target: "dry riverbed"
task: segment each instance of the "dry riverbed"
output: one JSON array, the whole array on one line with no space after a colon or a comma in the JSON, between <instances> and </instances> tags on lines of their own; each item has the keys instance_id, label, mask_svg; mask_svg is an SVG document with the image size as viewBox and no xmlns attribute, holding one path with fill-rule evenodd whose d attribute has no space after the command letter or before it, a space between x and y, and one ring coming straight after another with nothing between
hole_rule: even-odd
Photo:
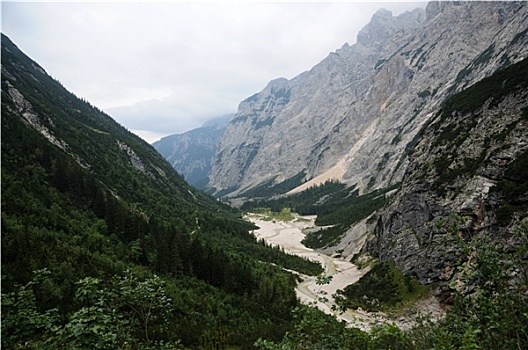
<instances>
[{"instance_id":1,"label":"dry riverbed","mask_svg":"<svg viewBox=\"0 0 528 350\"><path fill-rule=\"evenodd\" d=\"M292 221L264 220L264 215L250 214L246 218L260 228L252 233L258 238L263 238L268 244L277 245L283 248L286 252L308 258L313 261L318 261L324 267L326 276L332 276L331 283L322 286L315 283L316 277L301 275L303 282L299 283L296 289L297 297L305 304L316 302L318 308L327 313L334 315L339 319L344 320L352 326L367 330L377 323L382 322L381 315L349 310L345 313L334 312L331 307L335 304L332 296L337 290L342 289L356 281L368 271L360 270L352 263L322 254L304 246L301 242L304 237L303 229L314 227L315 216L297 217ZM329 301L325 303L317 301L317 295L324 290Z\"/></svg>"}]
</instances>

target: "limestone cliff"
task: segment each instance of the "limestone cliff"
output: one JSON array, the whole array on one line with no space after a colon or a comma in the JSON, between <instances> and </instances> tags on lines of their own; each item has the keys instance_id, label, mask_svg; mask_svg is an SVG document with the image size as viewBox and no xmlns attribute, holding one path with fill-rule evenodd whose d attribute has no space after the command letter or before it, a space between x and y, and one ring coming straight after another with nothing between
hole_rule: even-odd
<instances>
[{"instance_id":1,"label":"limestone cliff","mask_svg":"<svg viewBox=\"0 0 528 350\"><path fill-rule=\"evenodd\" d=\"M209 178L209 186L219 192L240 195L247 190L266 183L280 183L304 174L297 184L308 181L307 185L332 177L359 188L362 192L400 182L408 161L408 151L412 148L419 130L433 115L447 97L490 75L498 69L519 61L528 55L528 7L525 2L430 2L424 12L422 8L394 17L389 11L381 10L374 15L371 21L358 35L355 45L345 45L308 71L290 80L281 78L271 81L265 89L241 102L237 113L220 140L213 161Z\"/></svg>"}]
</instances>

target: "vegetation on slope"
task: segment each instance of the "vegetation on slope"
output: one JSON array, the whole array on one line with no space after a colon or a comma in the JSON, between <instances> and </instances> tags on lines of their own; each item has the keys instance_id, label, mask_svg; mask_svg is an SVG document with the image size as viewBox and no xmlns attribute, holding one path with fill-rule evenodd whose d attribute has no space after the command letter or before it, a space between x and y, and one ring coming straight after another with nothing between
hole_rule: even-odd
<instances>
[{"instance_id":1,"label":"vegetation on slope","mask_svg":"<svg viewBox=\"0 0 528 350\"><path fill-rule=\"evenodd\" d=\"M432 165L440 175L433 185L438 194L444 196L447 192L446 186L460 178L468 175L471 176L485 167L486 163L493 157L493 153L507 146L505 141L509 133L518 127L517 123L521 123L528 117L528 108L522 109L523 117L504 126L496 125L499 132L482 135L481 145L477 145L482 151L470 156L466 154L465 159L461 159L460 150L463 143L475 134L475 129L480 121L483 107L490 108L495 107L508 96L513 96L528 89L528 83L525 78L528 73L528 58L499 71L477 83L465 90L447 99L443 105L436 122L431 125L436 134L433 146L442 147L443 151L436 159ZM514 163L522 162L523 156L520 156ZM513 170L509 170L507 178ZM501 186L505 184L504 180Z\"/></svg>"},{"instance_id":2,"label":"vegetation on slope","mask_svg":"<svg viewBox=\"0 0 528 350\"><path fill-rule=\"evenodd\" d=\"M445 318L434 320L424 317L417 320L416 324L408 331L403 331L394 325L387 324L375 326L370 332L363 332L354 328L348 328L334 318L324 315L314 309L299 307L294 310L295 320L293 331L286 334L284 338L277 342L261 339L256 343L260 349L274 350L315 349L400 350L447 349L484 349L488 350L503 349L524 349L528 347L528 331L525 325L528 324L528 299L526 295L528 283L528 261L526 257L528 250L528 226L522 225L517 228L518 249L513 250L498 246L481 237L468 243L460 242L460 247L470 259L458 264L459 278L452 284L453 304L446 312Z\"/></svg>"},{"instance_id":3,"label":"vegetation on slope","mask_svg":"<svg viewBox=\"0 0 528 350\"><path fill-rule=\"evenodd\" d=\"M525 151L509 164L505 171L504 178L499 182L497 184L493 190L502 194L503 197L499 207L496 213L499 224L506 226L511 222L515 213L523 211L528 211L528 206L523 198L528 192L528 151ZM528 121L528 107L525 111L526 118Z\"/></svg>"},{"instance_id":4,"label":"vegetation on slope","mask_svg":"<svg viewBox=\"0 0 528 350\"><path fill-rule=\"evenodd\" d=\"M274 184L275 178L273 178L258 186L242 193L239 197L248 197L252 198L259 197L267 197L280 194L285 193L299 186L305 182L304 178L306 175L306 171L302 171L296 175L277 184Z\"/></svg>"},{"instance_id":5,"label":"vegetation on slope","mask_svg":"<svg viewBox=\"0 0 528 350\"><path fill-rule=\"evenodd\" d=\"M51 349L126 348L130 349L228 346L251 348L257 337L280 338L291 324L290 309L298 304L294 292L295 278L281 267L298 269L310 275L319 269L318 265L257 242L249 232L254 226L241 220L239 214L221 203L189 186L154 149L91 105L68 92L25 55L6 37L2 36L2 287L2 347ZM47 140L37 129L44 130L62 142L61 148ZM22 119L28 114L36 118L36 128ZM131 155L135 155L141 164L135 163ZM24 99L17 101L17 93Z\"/></svg>"},{"instance_id":6,"label":"vegetation on slope","mask_svg":"<svg viewBox=\"0 0 528 350\"><path fill-rule=\"evenodd\" d=\"M298 308L297 321L293 332L289 333L279 342L259 341L260 349L319 349L323 348L344 349L523 349L528 347L528 299L527 295L528 275L528 227L526 223L526 153L522 149L514 155L515 159L505 166L503 178L490 190L498 200L485 209L491 211L497 209L498 228L501 235L508 236L507 240L492 241L490 237L493 228L487 227L471 236L461 235L459 227L453 226L445 238L453 244L450 254L457 254L458 261L454 278L450 285L454 301L442 320L419 319L412 329L404 332L392 325L378 326L368 333L347 329L333 319L315 316L313 310ZM498 104L507 96L524 96L526 89L526 64L525 60L506 69L448 100L445 105L433 135L433 142L443 146L442 151L459 148L471 133L473 128L479 121L475 112L488 103L492 106ZM375 309L400 304L409 293L421 289L411 279L400 274L392 262L388 261L375 267L358 282L346 288L340 294L345 307ZM477 153L475 159L469 159L454 163L450 154L441 152L435 165L439 179L431 188L439 190L464 176L474 176L476 171L482 167L483 157ZM483 141L493 138L498 148L515 125L506 125L503 133L492 135L483 135ZM520 123L526 122L527 109L523 108ZM317 329L329 330L322 335ZM472 112L469 118L459 118ZM516 103L514 98L507 103ZM416 141L422 136L417 134Z\"/></svg>"},{"instance_id":7,"label":"vegetation on slope","mask_svg":"<svg viewBox=\"0 0 528 350\"><path fill-rule=\"evenodd\" d=\"M451 115L455 111L462 114L475 111L482 107L485 103L489 101L491 107L496 106L506 96L526 87L528 83L525 78L528 74L528 60L524 59L519 62L496 72L492 75L480 81L468 88L454 95L446 100L441 111L445 118Z\"/></svg>"}]
</instances>

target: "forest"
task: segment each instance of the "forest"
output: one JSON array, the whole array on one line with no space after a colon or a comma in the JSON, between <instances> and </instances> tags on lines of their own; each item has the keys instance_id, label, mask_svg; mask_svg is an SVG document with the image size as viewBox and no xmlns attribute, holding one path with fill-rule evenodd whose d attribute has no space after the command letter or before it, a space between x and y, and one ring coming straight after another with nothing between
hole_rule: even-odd
<instances>
[{"instance_id":1,"label":"forest","mask_svg":"<svg viewBox=\"0 0 528 350\"><path fill-rule=\"evenodd\" d=\"M337 242L351 225L368 217L383 206L387 200L386 194L398 188L399 184L392 185L388 188L375 190L365 194L360 195L358 190L354 186L350 188L336 180L329 180L322 184L312 186L302 192L286 196L273 196L252 198L241 205L241 210L269 210L273 212L279 212L286 208L302 215L317 215L315 223L319 226L327 226L316 232L308 233L303 243L308 247L313 249L322 248Z\"/></svg>"},{"instance_id":2,"label":"forest","mask_svg":"<svg viewBox=\"0 0 528 350\"><path fill-rule=\"evenodd\" d=\"M30 128L11 116L2 117L2 282L4 327L9 327L9 315L17 316L11 330L26 329L19 324L21 302L15 292L19 286L31 284L26 290L33 293L35 308L44 311L55 310L59 324L87 307L86 301L78 298L83 281L97 284L103 291L127 277L128 288L142 288L142 283L163 283L171 301L179 306L171 315L172 331L159 334L158 339L142 331L130 344L153 343L148 339L169 340L174 333L185 345L200 344L207 336L206 331L220 324L229 330L222 330L239 345L250 344L259 336L281 334L281 325L286 324L290 317L287 310L297 303L293 290L295 279L271 263L312 274L320 272L320 266L257 242L248 231L253 228L227 209L216 215L203 209L180 206L163 207L158 200L152 213L171 213L171 217L153 214L147 217L148 210L118 199L99 181ZM3 345L13 345L35 338L35 346L40 347L41 330L36 328L34 334L25 334L20 338L2 337ZM190 334L188 322L193 319L197 323ZM12 309L7 301L10 295L14 297ZM140 325L132 322L129 332ZM4 335L10 334L9 328L4 328ZM187 330L182 335L174 329ZM96 296L89 300L101 302ZM75 342L70 348L79 348ZM35 279L43 283L32 283Z\"/></svg>"}]
</instances>

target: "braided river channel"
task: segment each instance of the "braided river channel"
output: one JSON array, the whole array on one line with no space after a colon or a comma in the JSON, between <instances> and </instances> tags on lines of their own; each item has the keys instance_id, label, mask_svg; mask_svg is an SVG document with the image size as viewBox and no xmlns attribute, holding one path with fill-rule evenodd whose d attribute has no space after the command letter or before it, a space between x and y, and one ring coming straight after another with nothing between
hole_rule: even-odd
<instances>
[{"instance_id":1,"label":"braided river channel","mask_svg":"<svg viewBox=\"0 0 528 350\"><path fill-rule=\"evenodd\" d=\"M330 284L316 285L316 277L298 274L302 280L296 287L296 294L302 303L316 305L319 309L340 319L345 321L351 326L366 330L370 329L372 323L377 323L372 314L368 314L360 311L348 310L343 313L332 310L335 305L333 295L338 289L343 289L348 285L357 282L367 271L359 270L356 265L344 260L325 255L303 245L302 241L305 236L303 230L314 227L315 216L296 217L293 221L264 220L264 216L256 214L250 214L246 218L260 228L252 231L257 239L263 238L268 244L282 247L285 252L307 258L310 260L319 262L324 268L326 276L332 276ZM326 292L327 303L317 300L322 291Z\"/></svg>"}]
</instances>

